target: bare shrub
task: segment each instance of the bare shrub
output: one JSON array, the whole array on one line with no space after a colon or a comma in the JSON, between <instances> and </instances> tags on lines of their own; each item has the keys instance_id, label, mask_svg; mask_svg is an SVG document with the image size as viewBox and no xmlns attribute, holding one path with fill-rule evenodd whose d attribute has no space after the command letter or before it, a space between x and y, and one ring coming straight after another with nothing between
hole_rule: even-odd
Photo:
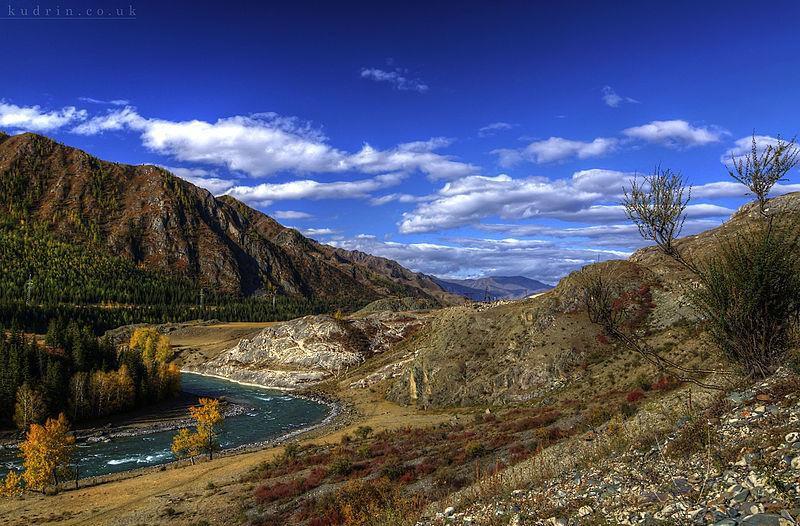
<instances>
[{"instance_id":1,"label":"bare shrub","mask_svg":"<svg viewBox=\"0 0 800 526\"><path fill-rule=\"evenodd\" d=\"M794 337L800 308L800 239L797 222L785 217L777 224L775 214L770 214L766 205L770 191L800 160L800 151L793 140L787 142L779 139L761 149L754 135L751 151L740 158L732 157L728 175L743 184L756 197L762 223L721 243L707 261L698 263L687 259L676 244L684 223L691 192L679 174L659 167L649 176L631 182L631 188L625 190L623 205L629 218L636 224L643 238L655 242L659 249L696 276L701 286L690 294L691 303L706 322L710 336L727 357L740 365L749 376L766 376L784 361L796 342ZM615 290L604 281L594 277L585 287L589 316L611 336L640 352L663 370L675 369L685 374L678 378L698 382L697 377L705 371L681 368L661 357L642 342L619 329L619 322L609 305L613 306Z\"/></svg>"}]
</instances>

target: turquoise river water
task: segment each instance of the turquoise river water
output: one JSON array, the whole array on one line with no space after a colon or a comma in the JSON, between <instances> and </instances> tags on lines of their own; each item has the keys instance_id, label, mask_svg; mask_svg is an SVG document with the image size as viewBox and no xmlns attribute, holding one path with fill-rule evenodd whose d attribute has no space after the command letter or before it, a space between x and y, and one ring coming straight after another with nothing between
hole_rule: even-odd
<instances>
[{"instance_id":1,"label":"turquoise river water","mask_svg":"<svg viewBox=\"0 0 800 526\"><path fill-rule=\"evenodd\" d=\"M242 413L226 418L221 427L219 438L221 450L270 440L323 421L330 412L330 408L323 404L283 392L190 373L182 373L182 390L195 395L217 398L221 397L245 408ZM160 464L175 460L169 448L176 430L170 430L135 436L118 437L106 442L79 444L76 455L81 477L108 474L145 466ZM0 450L0 475L5 473L10 467L20 467L20 460L17 456L18 450Z\"/></svg>"}]
</instances>

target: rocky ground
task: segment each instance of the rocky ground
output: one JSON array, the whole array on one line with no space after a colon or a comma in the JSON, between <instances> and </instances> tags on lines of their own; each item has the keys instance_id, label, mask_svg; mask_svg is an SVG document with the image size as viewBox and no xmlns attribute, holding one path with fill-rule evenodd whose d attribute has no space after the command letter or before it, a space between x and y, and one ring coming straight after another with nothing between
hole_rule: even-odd
<instances>
[{"instance_id":1,"label":"rocky ground","mask_svg":"<svg viewBox=\"0 0 800 526\"><path fill-rule=\"evenodd\" d=\"M391 344L401 340L422 324L424 316L385 311L350 319L343 319L327 315L308 316L285 322L276 323L264 328L254 336L243 338L235 345L219 354L212 360L198 364L183 363L182 370L219 376L239 381L280 388L291 389L312 386L330 378L345 374L349 368L358 366L371 356L385 352Z\"/></svg>"},{"instance_id":2,"label":"rocky ground","mask_svg":"<svg viewBox=\"0 0 800 526\"><path fill-rule=\"evenodd\" d=\"M639 524L654 525L693 524L782 526L795 525L800 517L800 387L797 377L783 373L747 389L730 393L707 409L679 419L673 431L645 447L631 448L567 471L557 478L457 509L450 506L419 524L564 525ZM612 421L606 433L625 433L624 425L615 430Z\"/></svg>"}]
</instances>

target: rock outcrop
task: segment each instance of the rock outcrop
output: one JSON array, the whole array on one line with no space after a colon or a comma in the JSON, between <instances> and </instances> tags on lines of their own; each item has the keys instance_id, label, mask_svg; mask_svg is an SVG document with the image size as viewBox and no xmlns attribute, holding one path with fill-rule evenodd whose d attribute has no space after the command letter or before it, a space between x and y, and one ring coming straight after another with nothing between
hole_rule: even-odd
<instances>
[{"instance_id":1,"label":"rock outcrop","mask_svg":"<svg viewBox=\"0 0 800 526\"><path fill-rule=\"evenodd\" d=\"M293 389L312 385L332 377L337 377L363 362L369 357L387 350L391 344L401 340L424 322L420 316L385 312L354 319L340 319L327 315L309 316L268 326L252 339L243 339L236 345L205 364L187 367L188 371L219 376L238 381L254 383L278 388Z\"/></svg>"}]
</instances>

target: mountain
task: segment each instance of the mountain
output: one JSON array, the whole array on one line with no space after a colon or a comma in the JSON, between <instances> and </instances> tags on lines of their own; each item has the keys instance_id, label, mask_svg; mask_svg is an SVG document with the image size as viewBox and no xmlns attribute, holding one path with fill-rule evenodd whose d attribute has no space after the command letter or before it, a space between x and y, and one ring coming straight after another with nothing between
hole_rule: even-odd
<instances>
[{"instance_id":1,"label":"mountain","mask_svg":"<svg viewBox=\"0 0 800 526\"><path fill-rule=\"evenodd\" d=\"M521 276L491 276L487 277L460 280L435 278L437 284L448 292L462 296L475 301L484 301L488 296L491 300L506 299L521 299L535 293L550 289L552 286L533 279Z\"/></svg>"},{"instance_id":2,"label":"mountain","mask_svg":"<svg viewBox=\"0 0 800 526\"><path fill-rule=\"evenodd\" d=\"M30 133L11 136L0 133L0 214L11 219L12 224L41 224L60 241L121 257L144 269L190 280L215 292L243 297L277 294L344 306L362 305L384 297L419 297L447 301L451 298L433 279L406 269L395 262L359 252L351 252L319 243L283 226L268 216L229 196L216 197L159 167L148 165L135 166L103 161L80 150L63 145L46 137Z\"/></svg>"}]
</instances>

